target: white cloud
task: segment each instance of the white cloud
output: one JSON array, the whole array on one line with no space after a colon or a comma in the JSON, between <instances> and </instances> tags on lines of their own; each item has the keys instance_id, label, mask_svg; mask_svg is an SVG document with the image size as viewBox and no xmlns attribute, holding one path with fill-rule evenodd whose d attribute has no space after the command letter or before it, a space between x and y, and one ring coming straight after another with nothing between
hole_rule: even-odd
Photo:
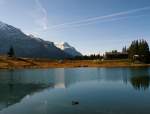
<instances>
[{"instance_id":1,"label":"white cloud","mask_svg":"<svg viewBox=\"0 0 150 114\"><path fill-rule=\"evenodd\" d=\"M48 18L46 9L43 7L40 1L41 0L34 0L35 2L35 6L36 4L34 11L33 10L32 15L34 19L35 24L36 24L41 28L39 29L46 30L47 30L48 26Z\"/></svg>"}]
</instances>

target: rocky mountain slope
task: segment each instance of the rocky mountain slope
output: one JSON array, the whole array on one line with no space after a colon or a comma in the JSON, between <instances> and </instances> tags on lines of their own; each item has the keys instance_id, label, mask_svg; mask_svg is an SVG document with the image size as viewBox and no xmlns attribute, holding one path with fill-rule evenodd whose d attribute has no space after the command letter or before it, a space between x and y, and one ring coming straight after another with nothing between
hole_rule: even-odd
<instances>
[{"instance_id":1,"label":"rocky mountain slope","mask_svg":"<svg viewBox=\"0 0 150 114\"><path fill-rule=\"evenodd\" d=\"M15 56L20 57L37 58L47 58L60 59L69 57L71 56L60 49L55 46L53 42L47 41L41 40L43 39L32 37L34 36L29 36L25 34L19 29L7 24L0 22L0 55L6 55L9 50L11 46L13 47L15 52Z\"/></svg>"},{"instance_id":2,"label":"rocky mountain slope","mask_svg":"<svg viewBox=\"0 0 150 114\"><path fill-rule=\"evenodd\" d=\"M59 48L70 55L74 57L77 56L82 56L82 54L75 49L75 48L71 46L66 42L64 42L60 44L55 44L57 48L58 47Z\"/></svg>"}]
</instances>

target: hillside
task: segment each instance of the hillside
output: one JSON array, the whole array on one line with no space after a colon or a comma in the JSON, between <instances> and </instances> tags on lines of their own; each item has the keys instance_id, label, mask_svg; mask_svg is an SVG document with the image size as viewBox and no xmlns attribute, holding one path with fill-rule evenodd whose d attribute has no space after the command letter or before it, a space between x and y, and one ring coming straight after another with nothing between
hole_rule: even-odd
<instances>
[{"instance_id":1,"label":"hillside","mask_svg":"<svg viewBox=\"0 0 150 114\"><path fill-rule=\"evenodd\" d=\"M66 58L71 56L55 46L53 42L47 41L42 40L41 38L37 38L32 36L29 36L25 34L19 29L7 24L0 22L0 55L4 55L7 54L8 51L11 46L14 48L16 57L20 57L37 58L46 58L57 59L61 59Z\"/></svg>"}]
</instances>

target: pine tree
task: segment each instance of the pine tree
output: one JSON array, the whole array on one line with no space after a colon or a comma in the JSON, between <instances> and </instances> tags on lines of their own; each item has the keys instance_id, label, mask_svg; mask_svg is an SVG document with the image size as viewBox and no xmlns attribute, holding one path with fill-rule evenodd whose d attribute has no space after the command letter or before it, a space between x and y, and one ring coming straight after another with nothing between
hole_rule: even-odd
<instances>
[{"instance_id":1,"label":"pine tree","mask_svg":"<svg viewBox=\"0 0 150 114\"><path fill-rule=\"evenodd\" d=\"M146 41L142 39L143 40L136 40L132 42L130 46L128 51L129 53L129 57L132 61L134 58L132 58L136 55L140 56L139 57L139 59L141 62L148 63L149 61L150 53L149 49L149 45L148 45L147 41Z\"/></svg>"},{"instance_id":2,"label":"pine tree","mask_svg":"<svg viewBox=\"0 0 150 114\"><path fill-rule=\"evenodd\" d=\"M14 57L15 55L14 49L13 46L11 46L7 54L8 54L9 57Z\"/></svg>"},{"instance_id":3,"label":"pine tree","mask_svg":"<svg viewBox=\"0 0 150 114\"><path fill-rule=\"evenodd\" d=\"M122 48L122 53L126 53L127 51L127 50L126 46Z\"/></svg>"}]
</instances>

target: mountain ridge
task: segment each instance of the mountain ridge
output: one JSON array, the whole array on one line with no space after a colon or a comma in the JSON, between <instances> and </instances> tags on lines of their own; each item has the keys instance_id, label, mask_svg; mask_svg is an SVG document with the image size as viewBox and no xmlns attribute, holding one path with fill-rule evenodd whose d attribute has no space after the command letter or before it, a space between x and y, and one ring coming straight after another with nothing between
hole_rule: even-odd
<instances>
[{"instance_id":1,"label":"mountain ridge","mask_svg":"<svg viewBox=\"0 0 150 114\"><path fill-rule=\"evenodd\" d=\"M71 56L55 46L53 42L42 40L44 39L29 36L24 33L19 29L7 24L0 21L0 54L3 55L7 54L7 53L12 45L13 47L15 52L15 56L18 57L36 58L45 58L58 59L62 59L70 57Z\"/></svg>"},{"instance_id":2,"label":"mountain ridge","mask_svg":"<svg viewBox=\"0 0 150 114\"><path fill-rule=\"evenodd\" d=\"M69 45L67 42L63 42L59 44L57 43L55 43L55 46L59 48L65 52L69 54L74 57L77 56L82 56L82 54L76 50L73 46Z\"/></svg>"}]
</instances>

